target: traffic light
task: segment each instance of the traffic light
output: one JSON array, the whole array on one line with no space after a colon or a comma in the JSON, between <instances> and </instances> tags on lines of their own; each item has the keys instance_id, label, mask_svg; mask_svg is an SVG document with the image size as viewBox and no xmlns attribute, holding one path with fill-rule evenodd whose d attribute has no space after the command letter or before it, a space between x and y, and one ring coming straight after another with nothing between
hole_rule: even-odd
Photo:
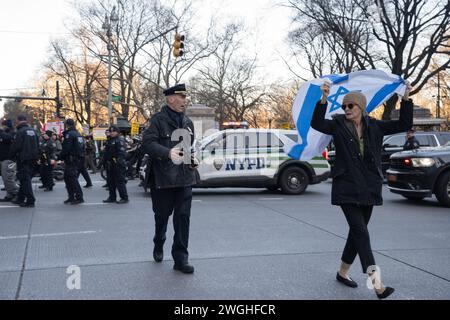
<instances>
[{"instance_id":1,"label":"traffic light","mask_svg":"<svg viewBox=\"0 0 450 320\"><path fill-rule=\"evenodd\" d=\"M178 33L176 33L175 36L175 40L173 44L173 56L176 58L181 57L184 55L184 51L181 49L184 49L184 44L185 36Z\"/></svg>"}]
</instances>

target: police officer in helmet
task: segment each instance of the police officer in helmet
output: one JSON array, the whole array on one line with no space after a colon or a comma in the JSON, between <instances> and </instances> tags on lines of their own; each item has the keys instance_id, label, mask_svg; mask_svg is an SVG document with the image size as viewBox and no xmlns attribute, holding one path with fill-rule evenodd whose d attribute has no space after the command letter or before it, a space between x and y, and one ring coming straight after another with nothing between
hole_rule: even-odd
<instances>
[{"instance_id":1,"label":"police officer in helmet","mask_svg":"<svg viewBox=\"0 0 450 320\"><path fill-rule=\"evenodd\" d=\"M19 115L17 119L18 123L17 128L17 133L14 141L10 148L11 157L17 160L17 175L20 185L17 201L12 202L19 205L22 207L31 208L35 206L35 199L32 188L32 182L31 182L36 164L39 156L39 137L35 130L30 127L27 122L27 117L24 115Z\"/></svg>"},{"instance_id":2,"label":"police officer in helmet","mask_svg":"<svg viewBox=\"0 0 450 320\"><path fill-rule=\"evenodd\" d=\"M156 262L161 262L163 258L163 248L166 238L166 231L169 218L173 213L174 236L172 250L172 256L174 260L174 269L183 273L190 274L194 272L194 267L188 263L188 253L189 232L192 196L192 187L196 182L194 170L196 166L191 160L191 148L194 138L194 127L192 121L184 114L186 101L186 88L184 84L179 84L164 91L166 102L161 111L152 117L144 134L144 152L150 155L150 181L153 210L155 214L155 231L153 256Z\"/></svg>"},{"instance_id":3,"label":"police officer in helmet","mask_svg":"<svg viewBox=\"0 0 450 320\"><path fill-rule=\"evenodd\" d=\"M105 203L110 203L125 204L129 202L126 186L126 173L127 169L126 160L126 143L124 138L120 134L119 128L115 126L111 126L109 129L110 138L109 138L105 147L103 160L106 167L107 175L107 184L109 192L109 198L103 201ZM117 202L117 190L121 199Z\"/></svg>"},{"instance_id":4,"label":"police officer in helmet","mask_svg":"<svg viewBox=\"0 0 450 320\"><path fill-rule=\"evenodd\" d=\"M84 203L83 194L78 178L80 165L80 161L82 161L82 153L84 149L84 141L82 137L75 127L75 123L73 119L66 119L65 126L66 129L63 133L64 140L62 144L61 158L64 162L65 166L64 175L64 179L69 198L63 203L67 204L76 205Z\"/></svg>"}]
</instances>

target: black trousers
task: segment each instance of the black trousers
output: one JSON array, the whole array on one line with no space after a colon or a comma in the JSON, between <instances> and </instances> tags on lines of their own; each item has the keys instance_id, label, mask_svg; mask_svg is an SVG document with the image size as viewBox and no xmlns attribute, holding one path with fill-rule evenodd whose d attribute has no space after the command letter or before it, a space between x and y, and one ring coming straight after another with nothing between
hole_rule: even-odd
<instances>
[{"instance_id":1,"label":"black trousers","mask_svg":"<svg viewBox=\"0 0 450 320\"><path fill-rule=\"evenodd\" d=\"M107 182L109 193L109 199L113 200L117 200L117 190L121 199L128 200L128 195L126 187L126 167L122 165L112 162L108 162L106 166Z\"/></svg>"},{"instance_id":2,"label":"black trousers","mask_svg":"<svg viewBox=\"0 0 450 320\"><path fill-rule=\"evenodd\" d=\"M26 203L30 204L34 204L36 200L33 193L32 184L32 179L35 167L31 161L24 162L18 162L17 167L17 176L19 180L20 187L19 188L18 196L17 200L22 203L26 201Z\"/></svg>"},{"instance_id":3,"label":"black trousers","mask_svg":"<svg viewBox=\"0 0 450 320\"><path fill-rule=\"evenodd\" d=\"M156 248L162 249L166 239L166 234L169 217L173 214L173 219L174 235L172 249L172 256L176 264L184 264L188 263L188 254L189 233L192 197L192 190L191 186L186 188L182 188L159 190L152 188L151 193L153 206L153 210L155 214L155 235L153 240Z\"/></svg>"},{"instance_id":4,"label":"black trousers","mask_svg":"<svg viewBox=\"0 0 450 320\"><path fill-rule=\"evenodd\" d=\"M66 187L68 194L68 198L71 200L78 200L83 199L83 193L80 185L78 179L79 173L79 169L80 165L79 165L78 161L76 162L65 162L64 179L66 186Z\"/></svg>"},{"instance_id":5,"label":"black trousers","mask_svg":"<svg viewBox=\"0 0 450 320\"><path fill-rule=\"evenodd\" d=\"M97 172L97 168L95 164L95 153L89 153L91 154L87 154L87 156L85 158L85 164L86 168L88 168L95 174Z\"/></svg>"},{"instance_id":6,"label":"black trousers","mask_svg":"<svg viewBox=\"0 0 450 320\"><path fill-rule=\"evenodd\" d=\"M347 264L352 265L357 255L359 255L362 267L363 273L367 273L370 266L375 266L375 260L372 251L368 226L373 210L373 206L361 206L349 204L341 206L350 228L349 233L342 257L342 261Z\"/></svg>"},{"instance_id":7,"label":"black trousers","mask_svg":"<svg viewBox=\"0 0 450 320\"><path fill-rule=\"evenodd\" d=\"M85 161L86 161L84 157L79 161L78 174L77 178L78 178L80 174L81 174L86 182L87 185L92 185L92 181L88 172L87 169Z\"/></svg>"},{"instance_id":8,"label":"black trousers","mask_svg":"<svg viewBox=\"0 0 450 320\"><path fill-rule=\"evenodd\" d=\"M51 188L54 186L53 173L53 166L52 166L49 164L41 164L40 167L40 174L42 182L42 185L46 188Z\"/></svg>"}]
</instances>

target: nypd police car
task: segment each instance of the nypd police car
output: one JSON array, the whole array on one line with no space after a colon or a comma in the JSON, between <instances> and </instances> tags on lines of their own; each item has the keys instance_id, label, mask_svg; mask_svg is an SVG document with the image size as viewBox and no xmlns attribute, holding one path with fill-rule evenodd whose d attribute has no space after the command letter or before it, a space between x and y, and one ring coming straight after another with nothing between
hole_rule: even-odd
<instances>
[{"instance_id":1,"label":"nypd police car","mask_svg":"<svg viewBox=\"0 0 450 320\"><path fill-rule=\"evenodd\" d=\"M273 191L279 189L286 194L302 194L310 184L317 184L329 178L330 167L325 158L321 156L307 162L291 159L284 151L285 144L291 144L298 139L297 132L293 130L238 129L221 131L214 133L196 144L196 156L199 161L199 166L197 172L197 187L203 188L241 187L254 188L266 188Z\"/></svg>"}]
</instances>

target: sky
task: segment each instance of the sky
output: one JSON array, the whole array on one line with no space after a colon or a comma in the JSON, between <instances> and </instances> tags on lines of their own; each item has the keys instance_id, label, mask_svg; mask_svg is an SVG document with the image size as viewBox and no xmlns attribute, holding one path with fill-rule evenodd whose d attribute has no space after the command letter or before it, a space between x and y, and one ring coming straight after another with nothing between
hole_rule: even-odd
<instances>
[{"instance_id":1,"label":"sky","mask_svg":"<svg viewBox=\"0 0 450 320\"><path fill-rule=\"evenodd\" d=\"M32 81L37 72L41 69L48 56L49 44L52 38L64 37L66 32L65 21L69 21L74 12L69 0L0 0L0 40L1 44L0 55L0 95L13 95L20 89L26 89L32 87ZM209 22L211 16L214 15L221 21L236 19L244 22L249 41L250 51L257 49L262 73L273 79L286 79L291 77L280 55L286 56L287 50L285 40L290 27L290 12L286 9L275 4L276 0L193 0L196 8L199 21ZM0 116L3 115L3 100L0 104Z\"/></svg>"}]
</instances>

